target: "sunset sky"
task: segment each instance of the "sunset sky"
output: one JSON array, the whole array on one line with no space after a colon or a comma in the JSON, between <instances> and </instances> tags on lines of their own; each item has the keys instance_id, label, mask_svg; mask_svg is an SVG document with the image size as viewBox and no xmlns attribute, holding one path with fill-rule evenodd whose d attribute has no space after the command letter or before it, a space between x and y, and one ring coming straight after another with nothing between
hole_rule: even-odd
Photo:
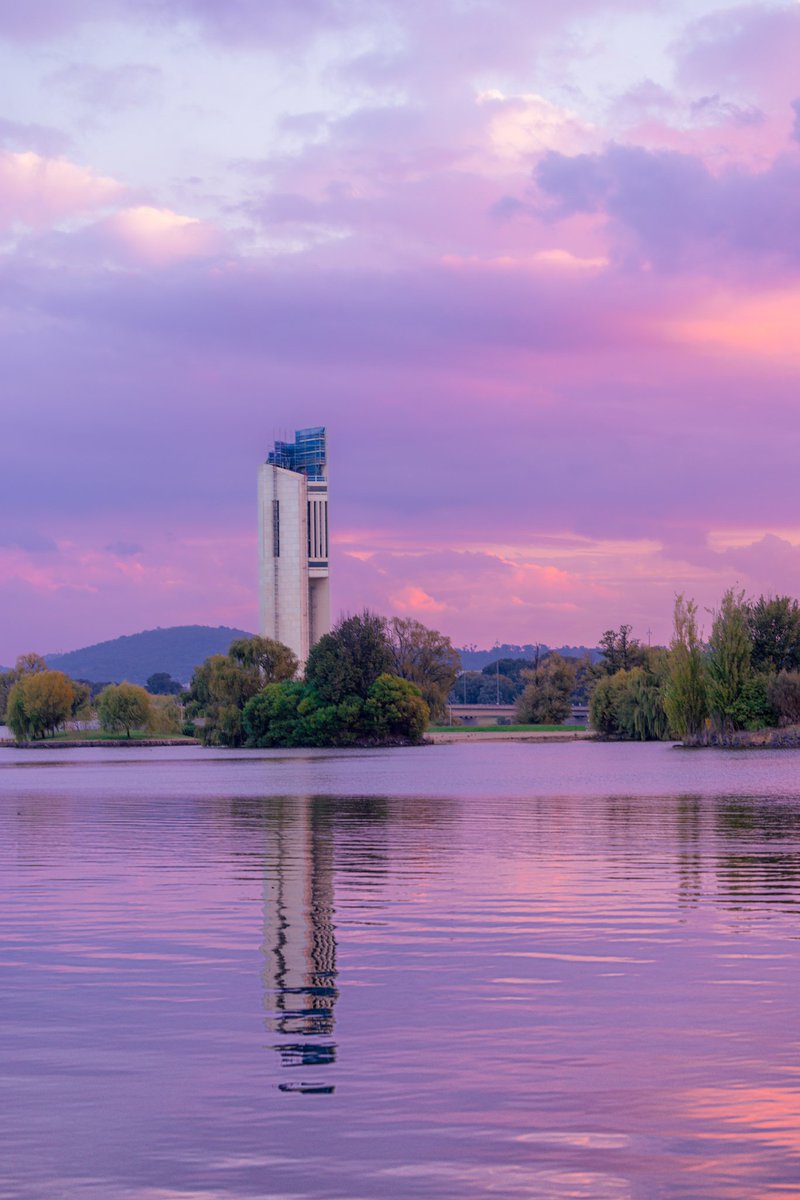
<instances>
[{"instance_id":1,"label":"sunset sky","mask_svg":"<svg viewBox=\"0 0 800 1200\"><path fill-rule=\"evenodd\" d=\"M641 3L620 0L226 0L40 0L0 6L0 402L0 664L27 650L58 651L159 625L197 623L257 628L256 471L274 437L312 423L328 426L331 472L333 612L368 607L416 617L465 642L595 643L603 628L629 621L639 636L667 640L676 590L712 606L726 587L800 593L798 374L800 346L800 4Z\"/></svg>"}]
</instances>

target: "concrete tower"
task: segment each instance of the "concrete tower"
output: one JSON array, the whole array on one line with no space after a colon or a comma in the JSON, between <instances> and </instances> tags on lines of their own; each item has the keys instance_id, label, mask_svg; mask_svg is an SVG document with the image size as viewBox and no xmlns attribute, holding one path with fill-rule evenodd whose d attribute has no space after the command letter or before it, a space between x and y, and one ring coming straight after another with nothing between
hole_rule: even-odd
<instances>
[{"instance_id":1,"label":"concrete tower","mask_svg":"<svg viewBox=\"0 0 800 1200\"><path fill-rule=\"evenodd\" d=\"M290 646L303 665L310 649L330 627L328 536L328 489L326 432L324 426L296 431L294 442L277 441L259 470L259 521L261 634Z\"/></svg>"}]
</instances>

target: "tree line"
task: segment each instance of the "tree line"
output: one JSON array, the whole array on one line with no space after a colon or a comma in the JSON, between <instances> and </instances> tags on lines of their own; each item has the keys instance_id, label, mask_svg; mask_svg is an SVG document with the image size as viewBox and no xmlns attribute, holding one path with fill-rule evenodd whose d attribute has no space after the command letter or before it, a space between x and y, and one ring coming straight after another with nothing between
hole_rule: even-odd
<instances>
[{"instance_id":1,"label":"tree line","mask_svg":"<svg viewBox=\"0 0 800 1200\"><path fill-rule=\"evenodd\" d=\"M461 662L448 637L411 619L388 618L366 611L343 619L311 649L302 678L298 678L298 659L288 647L271 639L256 637L233 641L227 654L210 656L194 673L186 703L187 718L195 721L204 743L232 746L337 746L420 742L432 715L437 719L445 713L447 697Z\"/></svg>"},{"instance_id":2,"label":"tree line","mask_svg":"<svg viewBox=\"0 0 800 1200\"><path fill-rule=\"evenodd\" d=\"M590 718L593 727L607 736L644 740L675 738L690 744L731 744L739 732L800 725L800 605L792 596L763 596L749 600L743 591L728 589L712 612L709 638L704 639L695 602L681 594L676 598L670 647L646 647L630 636L630 625L606 633L601 641L603 660L591 693Z\"/></svg>"},{"instance_id":3,"label":"tree line","mask_svg":"<svg viewBox=\"0 0 800 1200\"><path fill-rule=\"evenodd\" d=\"M86 681L73 680L63 672L49 669L45 660L38 654L30 653L20 657L12 670L0 673L0 723L6 723L18 741L34 741L52 737L69 723L78 728L96 720L104 732L123 734L128 738L136 731L144 731L154 736L174 736L181 733L182 709L175 696L176 681L170 681L170 687L159 694L152 694L144 688L130 683L93 685ZM155 680L163 687L165 677Z\"/></svg>"}]
</instances>

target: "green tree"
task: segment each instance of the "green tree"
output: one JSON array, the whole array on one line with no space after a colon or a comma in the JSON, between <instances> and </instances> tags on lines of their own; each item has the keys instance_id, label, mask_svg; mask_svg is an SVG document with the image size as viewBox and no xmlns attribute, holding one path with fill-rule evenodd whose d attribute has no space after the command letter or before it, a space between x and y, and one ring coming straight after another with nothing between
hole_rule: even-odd
<instances>
[{"instance_id":1,"label":"green tree","mask_svg":"<svg viewBox=\"0 0 800 1200\"><path fill-rule=\"evenodd\" d=\"M757 672L795 671L800 667L800 607L795 599L788 596L766 597L762 595L755 601L751 601L748 606L747 617L752 644L752 667Z\"/></svg>"},{"instance_id":2,"label":"green tree","mask_svg":"<svg viewBox=\"0 0 800 1200\"><path fill-rule=\"evenodd\" d=\"M129 739L132 730L145 728L151 715L151 701L145 689L137 685L124 682L118 685L112 684L105 688L98 698L97 705L98 718L102 729L110 732L123 731Z\"/></svg>"},{"instance_id":3,"label":"green tree","mask_svg":"<svg viewBox=\"0 0 800 1200\"><path fill-rule=\"evenodd\" d=\"M723 596L720 607L715 613L708 648L707 669L709 710L715 726L723 736L744 724L742 707L745 700L745 690L752 678L752 642L748 620L749 614L743 593L728 589Z\"/></svg>"},{"instance_id":4,"label":"green tree","mask_svg":"<svg viewBox=\"0 0 800 1200\"><path fill-rule=\"evenodd\" d=\"M146 681L146 689L150 695L154 696L158 695L175 696L182 694L183 688L180 682L176 680L167 672L155 672L148 677Z\"/></svg>"},{"instance_id":5,"label":"green tree","mask_svg":"<svg viewBox=\"0 0 800 1200\"><path fill-rule=\"evenodd\" d=\"M519 684L512 678L500 672L497 676L488 674L483 671L465 671L458 676L450 692L449 701L453 704L470 704L493 705L497 703L498 691L500 704L513 704L523 689L524 681Z\"/></svg>"},{"instance_id":6,"label":"green tree","mask_svg":"<svg viewBox=\"0 0 800 1200\"><path fill-rule=\"evenodd\" d=\"M313 704L301 713L297 711L308 690L303 683L289 681L278 683L270 683L258 694L250 698L244 706L242 714L242 729L248 745L260 747L301 745L303 716L313 709Z\"/></svg>"},{"instance_id":7,"label":"green tree","mask_svg":"<svg viewBox=\"0 0 800 1200\"><path fill-rule=\"evenodd\" d=\"M311 649L306 667L306 679L325 704L338 704L353 695L365 700L372 685L381 674L391 673L393 665L392 652L387 633L386 619L364 609L362 613L343 619Z\"/></svg>"},{"instance_id":8,"label":"green tree","mask_svg":"<svg viewBox=\"0 0 800 1200\"><path fill-rule=\"evenodd\" d=\"M775 675L770 677L767 686L767 697L769 705L776 715L778 722L781 726L800 724L800 671L782 671Z\"/></svg>"},{"instance_id":9,"label":"green tree","mask_svg":"<svg viewBox=\"0 0 800 1200\"><path fill-rule=\"evenodd\" d=\"M150 710L146 727L148 733L160 737L173 737L180 734L182 725L182 712L181 707L175 695L167 694L151 694L149 701Z\"/></svg>"},{"instance_id":10,"label":"green tree","mask_svg":"<svg viewBox=\"0 0 800 1200\"><path fill-rule=\"evenodd\" d=\"M674 630L667 664L664 694L664 706L671 731L674 736L683 739L698 737L704 728L708 713L707 683L703 643L697 627L697 604L680 594L676 597L674 611Z\"/></svg>"},{"instance_id":11,"label":"green tree","mask_svg":"<svg viewBox=\"0 0 800 1200\"><path fill-rule=\"evenodd\" d=\"M22 674L12 688L8 698L6 718L8 724L17 739L38 738L44 737L47 732L52 733L69 719L75 697L75 690L70 679L61 672L45 670Z\"/></svg>"},{"instance_id":12,"label":"green tree","mask_svg":"<svg viewBox=\"0 0 800 1200\"><path fill-rule=\"evenodd\" d=\"M536 671L523 671L523 677L528 682L517 702L516 721L525 724L561 724L571 713L571 695L575 680L575 665L553 652Z\"/></svg>"},{"instance_id":13,"label":"green tree","mask_svg":"<svg viewBox=\"0 0 800 1200\"><path fill-rule=\"evenodd\" d=\"M421 741L430 719L430 710L419 687L407 679L386 673L378 677L371 687L365 707L365 717L375 735L382 740L391 739L400 739L416 742Z\"/></svg>"},{"instance_id":14,"label":"green tree","mask_svg":"<svg viewBox=\"0 0 800 1200\"><path fill-rule=\"evenodd\" d=\"M292 650L281 642L264 637L255 636L234 641L229 648L228 655L238 666L257 670L261 685L291 680L295 678L298 668L298 659Z\"/></svg>"},{"instance_id":15,"label":"green tree","mask_svg":"<svg viewBox=\"0 0 800 1200\"><path fill-rule=\"evenodd\" d=\"M392 670L394 675L416 684L434 719L442 719L446 714L448 696L456 680L461 664L460 656L448 637L413 619L394 617L388 623L387 631L393 662Z\"/></svg>"}]
</instances>

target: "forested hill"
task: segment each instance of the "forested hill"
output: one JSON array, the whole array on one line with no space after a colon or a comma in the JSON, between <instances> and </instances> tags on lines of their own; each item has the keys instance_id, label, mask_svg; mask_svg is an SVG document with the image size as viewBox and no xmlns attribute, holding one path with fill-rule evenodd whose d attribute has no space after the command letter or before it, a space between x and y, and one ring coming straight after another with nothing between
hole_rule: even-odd
<instances>
[{"instance_id":1,"label":"forested hill","mask_svg":"<svg viewBox=\"0 0 800 1200\"><path fill-rule=\"evenodd\" d=\"M537 649L535 644L516 645L512 644L504 644L490 649L478 649L473 646L459 649L463 670L479 670L498 660L523 658L535 660ZM564 646L552 648L542 643L538 645L539 656L552 652L571 658L582 658L588 653L595 662L600 656L598 649L582 646Z\"/></svg>"},{"instance_id":2,"label":"forested hill","mask_svg":"<svg viewBox=\"0 0 800 1200\"><path fill-rule=\"evenodd\" d=\"M179 682L188 683L195 667L212 654L225 653L233 640L253 635L234 628L190 625L144 631L137 634L121 637L67 653L46 655L46 661L51 668L63 671L73 678L99 682L119 682L125 680L143 685L149 676L158 672L166 672Z\"/></svg>"}]
</instances>

